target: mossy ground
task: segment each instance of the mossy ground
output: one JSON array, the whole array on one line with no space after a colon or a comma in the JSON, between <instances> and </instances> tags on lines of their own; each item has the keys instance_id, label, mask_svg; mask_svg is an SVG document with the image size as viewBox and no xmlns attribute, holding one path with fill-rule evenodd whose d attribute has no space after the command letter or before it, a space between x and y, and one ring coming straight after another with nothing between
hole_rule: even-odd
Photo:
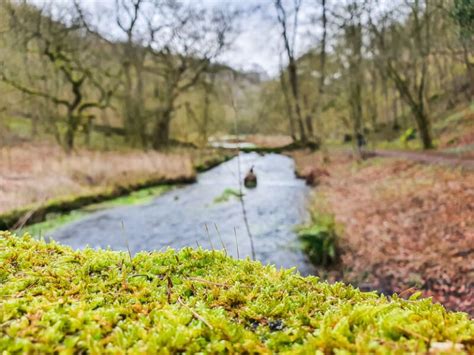
<instances>
[{"instance_id":1,"label":"mossy ground","mask_svg":"<svg viewBox=\"0 0 474 355\"><path fill-rule=\"evenodd\" d=\"M93 212L109 208L130 205L144 204L150 202L155 198L171 190L174 186L170 185L161 185L154 187L146 188L132 192L128 195L123 196L118 198L94 204L88 205L80 209L62 214L54 214L47 216L45 221L24 227L21 231L34 235L43 235L43 233L53 230L65 224L75 221L84 217Z\"/></svg>"},{"instance_id":2,"label":"mossy ground","mask_svg":"<svg viewBox=\"0 0 474 355\"><path fill-rule=\"evenodd\" d=\"M209 353L232 352L267 353L271 352L314 353L316 349L322 352L372 352L387 353L424 352L433 349L447 348L446 352L473 351L474 323L465 314L448 312L440 305L434 304L428 299L402 299L396 296L389 298L372 293L365 293L340 283L327 284L314 277L302 277L291 270L279 270L253 261L232 259L219 252L187 248L180 251L168 250L161 253L141 252L131 259L127 253L89 249L78 251L52 243L38 241L26 236L21 238L4 232L0 234L0 350L14 353L35 352L145 353L156 352L205 352Z\"/></svg>"}]
</instances>

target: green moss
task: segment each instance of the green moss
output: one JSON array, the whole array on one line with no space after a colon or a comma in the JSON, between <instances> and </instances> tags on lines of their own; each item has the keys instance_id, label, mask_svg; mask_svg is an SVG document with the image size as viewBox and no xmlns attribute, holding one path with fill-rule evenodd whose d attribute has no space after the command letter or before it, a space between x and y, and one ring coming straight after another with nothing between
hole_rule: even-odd
<instances>
[{"instance_id":1,"label":"green moss","mask_svg":"<svg viewBox=\"0 0 474 355\"><path fill-rule=\"evenodd\" d=\"M134 191L127 195L114 199L100 203L91 205L85 207L84 210L91 211L100 210L106 208L128 205L134 205L147 203L151 201L156 197L171 190L174 187L171 185L160 185L154 187L146 188L136 191Z\"/></svg>"},{"instance_id":2,"label":"green moss","mask_svg":"<svg viewBox=\"0 0 474 355\"><path fill-rule=\"evenodd\" d=\"M76 196L63 196L59 198L50 200L41 205L33 205L22 208L9 211L0 215L0 230L7 230L13 228L14 225L26 215L31 214L26 224L28 225L45 221L49 214L62 214L79 209L85 206L92 205L121 197L128 198L126 197L136 191L153 187L167 186L183 183L195 182L195 177L183 177L175 179L164 179L160 178L137 181L129 184L107 187L98 192L93 192Z\"/></svg>"},{"instance_id":3,"label":"green moss","mask_svg":"<svg viewBox=\"0 0 474 355\"><path fill-rule=\"evenodd\" d=\"M228 151L225 152L221 150L217 150L214 154L210 154L209 156L199 157L201 158L196 158L194 163L194 167L197 172L204 172L213 168L231 159L236 156L236 152Z\"/></svg>"},{"instance_id":4,"label":"green moss","mask_svg":"<svg viewBox=\"0 0 474 355\"><path fill-rule=\"evenodd\" d=\"M366 293L340 283L327 284L314 277L302 277L290 270L280 270L248 260L238 260L227 257L222 253L186 248L178 252L171 249L161 253L139 253L132 260L127 253L89 249L78 251L52 243L37 241L27 236L19 238L6 233L0 233L0 351L10 353L50 353L54 352L125 353L185 352L312 353L318 350L322 353L372 352L387 353L426 352L432 347L447 346L449 354L461 346L465 352L473 351L474 323L463 313L452 313L426 299L403 300L396 296L389 298L372 293Z\"/></svg>"},{"instance_id":5,"label":"green moss","mask_svg":"<svg viewBox=\"0 0 474 355\"><path fill-rule=\"evenodd\" d=\"M47 216L46 220L42 222L37 223L24 227L19 231L35 235L43 236L45 232L51 231L61 226L72 222L84 217L89 213L83 210L76 210L68 213L62 214L55 214Z\"/></svg>"},{"instance_id":6,"label":"green moss","mask_svg":"<svg viewBox=\"0 0 474 355\"><path fill-rule=\"evenodd\" d=\"M239 198L243 196L238 190L235 190L230 188L226 188L222 193L222 194L218 196L214 199L214 203L217 203L226 202L232 197L234 197Z\"/></svg>"},{"instance_id":7,"label":"green moss","mask_svg":"<svg viewBox=\"0 0 474 355\"><path fill-rule=\"evenodd\" d=\"M129 205L143 204L149 202L154 198L172 189L174 187L170 185L160 185L160 186L142 189L121 197L103 202L89 205L77 210L62 214L55 214L47 215L44 221L30 225L21 230L32 235L43 235L44 232L50 231L70 222L80 219L92 212L108 208Z\"/></svg>"}]
</instances>

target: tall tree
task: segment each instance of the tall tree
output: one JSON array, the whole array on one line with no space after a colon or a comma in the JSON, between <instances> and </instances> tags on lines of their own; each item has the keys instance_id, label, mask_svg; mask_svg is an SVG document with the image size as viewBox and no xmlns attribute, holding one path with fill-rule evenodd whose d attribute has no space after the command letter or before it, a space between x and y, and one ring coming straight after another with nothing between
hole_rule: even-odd
<instances>
[{"instance_id":1,"label":"tall tree","mask_svg":"<svg viewBox=\"0 0 474 355\"><path fill-rule=\"evenodd\" d=\"M363 61L362 52L362 29L360 9L355 2L348 6L349 19L345 22L344 29L344 36L348 49L348 53L347 57L348 61L348 74L349 91L348 95L350 111L352 120L354 136L361 135L363 134L362 99L363 71L362 65Z\"/></svg>"},{"instance_id":2,"label":"tall tree","mask_svg":"<svg viewBox=\"0 0 474 355\"><path fill-rule=\"evenodd\" d=\"M457 23L459 36L463 51L463 57L469 78L471 100L474 96L474 62L472 59L474 51L474 5L472 0L454 0L454 3L452 11L452 15Z\"/></svg>"},{"instance_id":3,"label":"tall tree","mask_svg":"<svg viewBox=\"0 0 474 355\"><path fill-rule=\"evenodd\" d=\"M376 39L376 50L374 54L382 71L392 80L402 99L409 106L418 127L422 144L425 149L433 149L433 143L427 97L428 62L431 51L431 35L430 31L431 9L427 3L423 3L419 0L412 1L406 1L404 9L408 9L408 15L404 22L400 22L400 14L394 10L386 13L376 21L371 15L370 28Z\"/></svg>"},{"instance_id":4,"label":"tall tree","mask_svg":"<svg viewBox=\"0 0 474 355\"><path fill-rule=\"evenodd\" d=\"M153 121L152 136L152 147L158 149L169 144L171 124L180 97L198 83L200 77L210 65L212 60L218 56L228 43L228 37L232 29L232 17L220 10L212 11L202 9L189 5L171 3L168 7L159 6L160 18L167 21L166 25L158 24L153 20L148 22L149 44L147 49L153 59L151 63L143 68L147 73L154 76L154 105L148 112Z\"/></svg>"},{"instance_id":5,"label":"tall tree","mask_svg":"<svg viewBox=\"0 0 474 355\"><path fill-rule=\"evenodd\" d=\"M298 26L298 18L301 5L301 0L294 0L292 9L293 13L292 29L289 28L289 15L282 2L282 0L275 0L275 6L277 14L277 19L281 29L281 36L288 61L287 69L289 82L293 99L293 104L299 130L299 138L303 143L307 143L307 132L311 137L313 134L313 130L311 122L310 124L305 126L303 119L300 100L300 96L298 80L298 71L295 50Z\"/></svg>"},{"instance_id":6,"label":"tall tree","mask_svg":"<svg viewBox=\"0 0 474 355\"><path fill-rule=\"evenodd\" d=\"M61 8L59 13L60 19L53 19L52 11L49 7L38 8L25 4L7 3L2 4L7 11L11 22L11 29L17 34L31 53L45 60L48 64L47 68L48 72L36 72L36 77L45 79L45 75L51 75L49 85L40 85L41 79L35 85L30 81L27 85L21 76L17 75L4 66L0 73L0 79L25 94L43 99L56 106L60 112L65 115L64 123L66 127L62 142L67 150L71 151L75 145L75 138L79 127L83 127L95 116L90 110L97 109L104 109L110 104L110 100L118 85L112 78L116 75L111 71L103 68L93 48L99 48L104 49L104 44L83 35L83 30L73 9ZM58 81L61 90L53 91L54 81ZM102 55L108 53L103 50Z\"/></svg>"},{"instance_id":7,"label":"tall tree","mask_svg":"<svg viewBox=\"0 0 474 355\"><path fill-rule=\"evenodd\" d=\"M144 111L145 105L145 86L144 69L147 51L143 46L140 30L140 26L144 26L144 0L116 0L115 6L116 18L116 24L126 37L126 41L118 46L119 54L124 77L124 89L122 95L125 131L129 141L134 145L138 140L143 147L146 147L148 143L147 136L147 124Z\"/></svg>"}]
</instances>

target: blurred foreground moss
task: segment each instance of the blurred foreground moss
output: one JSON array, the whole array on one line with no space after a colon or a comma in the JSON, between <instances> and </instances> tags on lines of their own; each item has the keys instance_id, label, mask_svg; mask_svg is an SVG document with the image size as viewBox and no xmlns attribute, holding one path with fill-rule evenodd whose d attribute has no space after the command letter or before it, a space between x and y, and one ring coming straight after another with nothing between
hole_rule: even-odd
<instances>
[{"instance_id":1,"label":"blurred foreground moss","mask_svg":"<svg viewBox=\"0 0 474 355\"><path fill-rule=\"evenodd\" d=\"M368 352L393 353L440 351L448 353L474 351L474 323L463 313L452 313L426 299L403 299L363 292L340 283L327 284L314 277L302 277L291 270L280 270L248 260L238 260L226 257L223 253L186 248L180 251L142 252L131 259L127 253L89 249L78 251L53 243L38 241L28 236L16 237L7 232L0 232L0 350L13 353L50 352L130 353L173 352L247 352L267 353L271 352L312 353L317 349L324 353Z\"/></svg>"}]
</instances>

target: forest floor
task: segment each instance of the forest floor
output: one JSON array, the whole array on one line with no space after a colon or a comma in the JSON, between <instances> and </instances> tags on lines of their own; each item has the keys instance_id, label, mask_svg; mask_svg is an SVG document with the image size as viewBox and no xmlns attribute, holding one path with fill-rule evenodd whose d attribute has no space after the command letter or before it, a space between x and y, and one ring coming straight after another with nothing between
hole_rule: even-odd
<instances>
[{"instance_id":1,"label":"forest floor","mask_svg":"<svg viewBox=\"0 0 474 355\"><path fill-rule=\"evenodd\" d=\"M331 212L344 229L339 241L340 263L335 278L369 289L375 289L388 293L394 292L410 294L417 290L450 308L474 314L474 171L460 167L422 164L406 159L390 159L378 157L360 162L354 161L348 154L333 153L329 162L324 163L321 155L316 153L295 152L297 172L304 176L313 173L315 180L313 211ZM402 158L416 158L411 155ZM429 159L437 160L436 156Z\"/></svg>"},{"instance_id":2,"label":"forest floor","mask_svg":"<svg viewBox=\"0 0 474 355\"><path fill-rule=\"evenodd\" d=\"M174 150L167 152L144 151L134 150L112 151L97 151L80 149L68 156L59 146L51 144L26 143L19 145L0 148L0 213L33 204L42 204L49 200L69 196L98 193L106 188L119 185L125 185L147 180L186 181L194 179L197 171L222 159L223 153L216 150Z\"/></svg>"}]
</instances>

